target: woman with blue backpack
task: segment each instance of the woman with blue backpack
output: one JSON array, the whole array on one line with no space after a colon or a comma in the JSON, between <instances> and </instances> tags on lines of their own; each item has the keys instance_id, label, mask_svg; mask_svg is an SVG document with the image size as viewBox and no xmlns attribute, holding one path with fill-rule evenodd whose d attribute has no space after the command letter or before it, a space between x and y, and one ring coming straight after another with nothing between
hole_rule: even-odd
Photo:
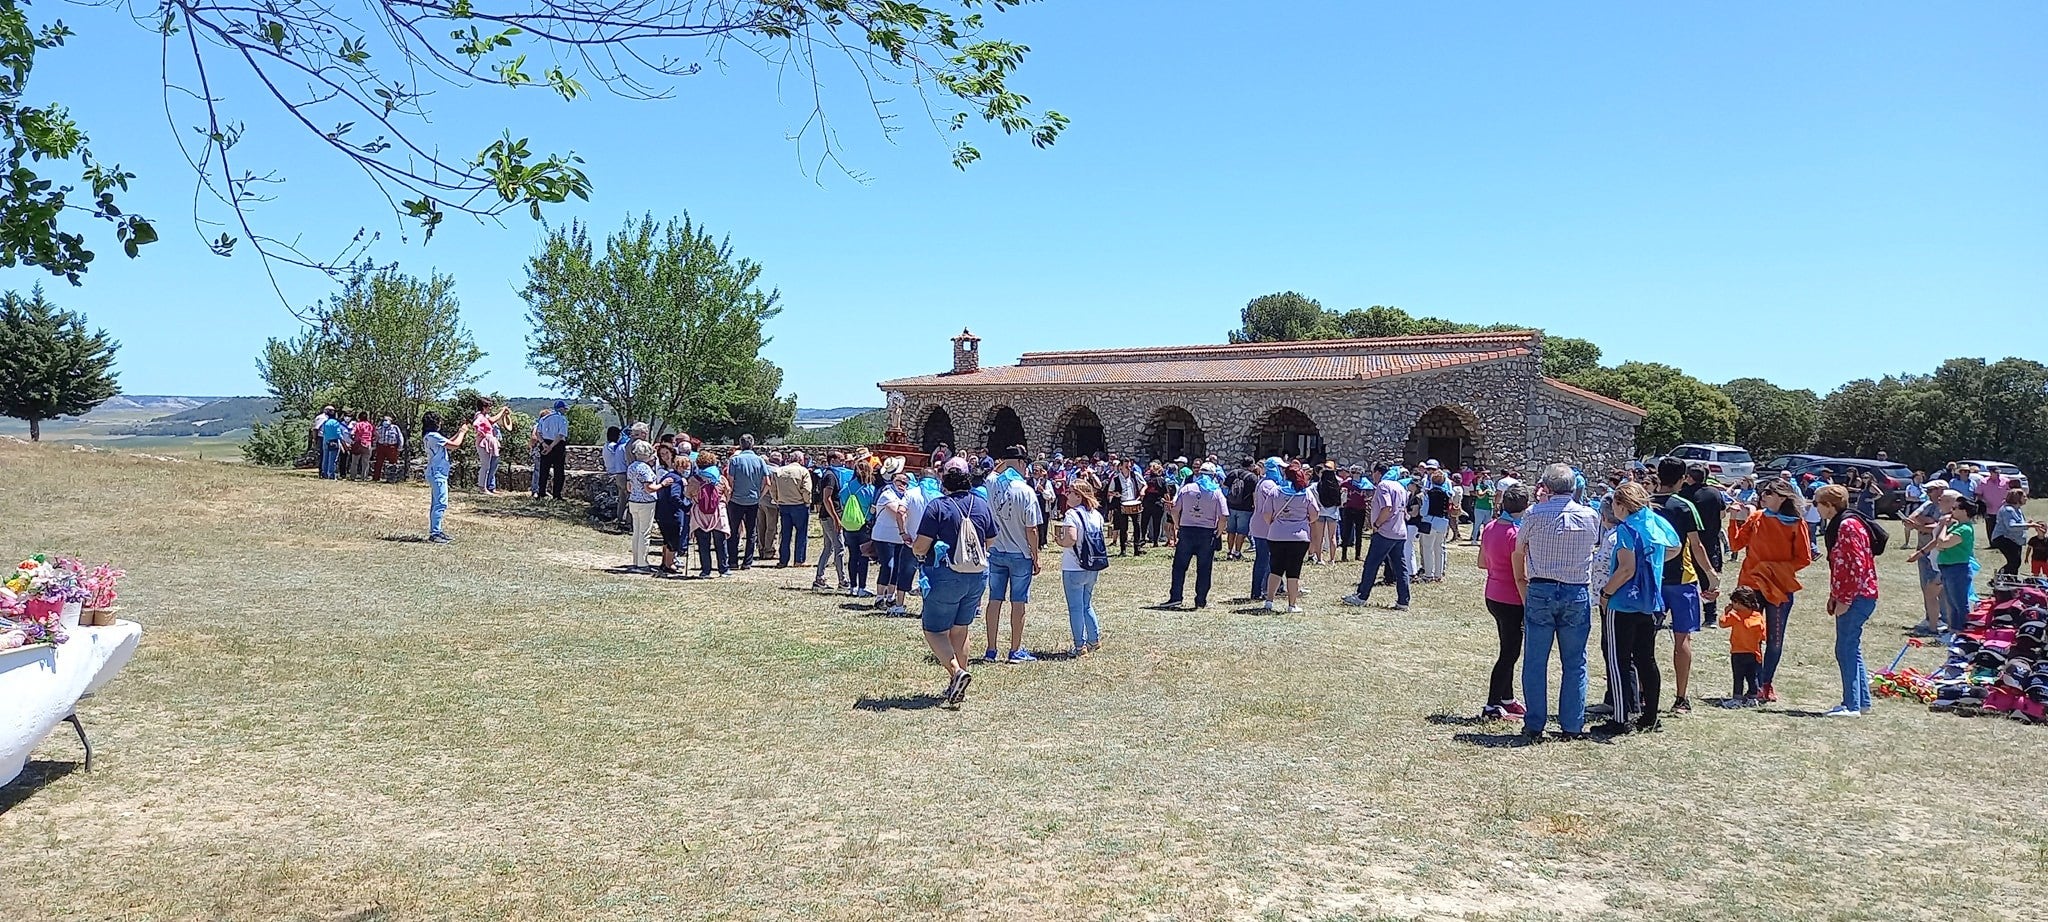
<instances>
[{"instance_id":1,"label":"woman with blue backpack","mask_svg":"<svg viewBox=\"0 0 2048 922\"><path fill-rule=\"evenodd\" d=\"M1612 720L1602 728L1602 732L1657 731L1661 679L1654 650L1658 623L1665 608L1662 586L1665 560L1676 553L1681 543L1673 528L1651 508L1648 491L1638 483L1621 483L1606 508L1611 531L1611 575L1601 590L1609 682L1614 698Z\"/></svg>"},{"instance_id":2,"label":"woman with blue backpack","mask_svg":"<svg viewBox=\"0 0 2048 922\"><path fill-rule=\"evenodd\" d=\"M1060 565L1073 642L1071 655L1077 657L1096 651L1100 647L1099 625L1093 605L1094 593L1100 572L1108 566L1109 561L1103 527L1094 490L1088 483L1078 480L1069 484L1066 493L1066 508L1056 540L1063 549Z\"/></svg>"}]
</instances>

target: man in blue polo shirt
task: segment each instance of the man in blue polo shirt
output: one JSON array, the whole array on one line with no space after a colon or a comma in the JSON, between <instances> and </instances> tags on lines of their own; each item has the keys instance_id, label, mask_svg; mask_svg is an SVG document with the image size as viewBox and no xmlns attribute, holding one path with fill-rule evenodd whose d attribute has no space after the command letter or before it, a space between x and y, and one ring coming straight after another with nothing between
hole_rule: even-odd
<instances>
[{"instance_id":1,"label":"man in blue polo shirt","mask_svg":"<svg viewBox=\"0 0 2048 922\"><path fill-rule=\"evenodd\" d=\"M742 435L738 450L727 463L731 490L728 500L729 537L728 542L728 558L735 569L751 569L755 559L758 536L759 508L767 474L767 465L763 458L754 452L754 438L750 435Z\"/></svg>"}]
</instances>

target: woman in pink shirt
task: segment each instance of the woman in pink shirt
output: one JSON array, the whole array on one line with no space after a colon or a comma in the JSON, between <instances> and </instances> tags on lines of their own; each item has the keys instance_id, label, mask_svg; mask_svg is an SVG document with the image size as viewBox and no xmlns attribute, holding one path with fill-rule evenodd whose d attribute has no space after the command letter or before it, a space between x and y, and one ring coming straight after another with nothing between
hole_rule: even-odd
<instances>
[{"instance_id":1,"label":"woman in pink shirt","mask_svg":"<svg viewBox=\"0 0 2048 922\"><path fill-rule=\"evenodd\" d=\"M1484 594L1486 607L1496 622L1499 644L1499 652L1491 673L1487 701L1481 716L1491 719L1520 719L1525 713L1523 705L1515 698L1513 686L1514 671L1523 647L1524 602L1513 569L1512 559L1518 536L1520 515L1529 507L1530 495L1526 487L1516 483L1500 492L1498 515L1488 523L1480 534L1479 562L1486 574Z\"/></svg>"}]
</instances>

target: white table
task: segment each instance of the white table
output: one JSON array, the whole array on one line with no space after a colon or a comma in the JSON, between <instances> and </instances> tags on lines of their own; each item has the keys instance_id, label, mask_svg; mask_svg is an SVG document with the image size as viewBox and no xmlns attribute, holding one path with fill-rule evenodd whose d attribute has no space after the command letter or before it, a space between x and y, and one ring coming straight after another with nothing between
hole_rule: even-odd
<instances>
[{"instance_id":1,"label":"white table","mask_svg":"<svg viewBox=\"0 0 2048 922\"><path fill-rule=\"evenodd\" d=\"M141 634L140 624L122 619L111 626L71 628L66 643L0 651L0 786L12 781L22 770L32 752L59 723L72 722L84 744L85 733L75 716L77 701L101 689L117 675L133 655ZM87 763L89 768L90 748L87 743Z\"/></svg>"}]
</instances>

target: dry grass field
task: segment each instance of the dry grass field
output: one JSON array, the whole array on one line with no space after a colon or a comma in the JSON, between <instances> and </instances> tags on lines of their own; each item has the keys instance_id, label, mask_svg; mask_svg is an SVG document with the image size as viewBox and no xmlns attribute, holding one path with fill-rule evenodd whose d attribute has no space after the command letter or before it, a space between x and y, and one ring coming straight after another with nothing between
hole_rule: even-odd
<instances>
[{"instance_id":1,"label":"dry grass field","mask_svg":"<svg viewBox=\"0 0 2048 922\"><path fill-rule=\"evenodd\" d=\"M914 627L803 589L809 576L771 569L708 584L618 577L626 541L521 498L455 497L449 547L424 544L424 489L337 483L231 465L165 463L0 444L6 552L69 551L127 566L126 610L146 625L142 649L121 679L82 709L100 755L92 772L75 771L76 741L57 733L0 801L0 915L10 919L317 920L1050 918L1054 919L1999 919L2033 915L2048 896L2048 798L2041 783L2048 730L1888 703L1860 721L1811 719L1839 697L1830 626L1816 601L1798 605L1777 708L1673 717L1664 732L1609 742L1510 747L1511 726L1474 724L1494 643L1470 549L1454 550L1451 580L1422 589L1410 613L1339 606L1356 565L1312 569L1307 613L1262 617L1226 603L1201 613L1147 610L1164 596L1166 555L1116 561L1102 584L1103 654L1078 661L982 668L962 710L930 706L940 680ZM1868 656L1888 663L1919 608L1909 570L1897 552L1882 560L1887 596L1871 626ZM1030 644L1064 648L1065 612L1053 576L1039 586ZM1728 688L1725 634L1701 634L1697 697ZM1244 596L1247 564L1218 564L1226 600Z\"/></svg>"}]
</instances>

